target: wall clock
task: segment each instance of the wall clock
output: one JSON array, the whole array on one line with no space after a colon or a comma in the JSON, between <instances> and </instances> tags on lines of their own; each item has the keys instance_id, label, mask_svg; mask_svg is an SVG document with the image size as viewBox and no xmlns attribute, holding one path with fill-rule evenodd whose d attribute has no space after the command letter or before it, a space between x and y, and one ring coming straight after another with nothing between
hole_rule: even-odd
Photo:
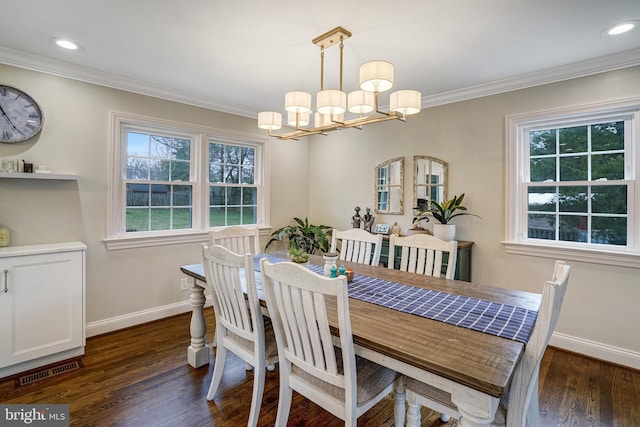
<instances>
[{"instance_id":1,"label":"wall clock","mask_svg":"<svg viewBox=\"0 0 640 427\"><path fill-rule=\"evenodd\" d=\"M42 110L32 97L20 90L10 86L4 85L0 85L0 143L16 143L28 140L34 137L41 131L44 119Z\"/></svg>"}]
</instances>

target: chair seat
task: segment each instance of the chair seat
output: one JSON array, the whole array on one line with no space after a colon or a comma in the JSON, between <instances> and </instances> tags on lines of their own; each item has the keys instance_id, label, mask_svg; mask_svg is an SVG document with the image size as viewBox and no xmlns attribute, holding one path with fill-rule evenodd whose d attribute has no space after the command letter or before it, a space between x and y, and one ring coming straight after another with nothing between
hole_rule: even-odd
<instances>
[{"instance_id":1,"label":"chair seat","mask_svg":"<svg viewBox=\"0 0 640 427\"><path fill-rule=\"evenodd\" d=\"M265 339L265 355L267 362L276 363L278 358L277 345L271 319L267 316L263 316L264 321ZM254 350L254 343L251 341L238 336L234 334L229 334L226 338L236 342L246 349L251 352Z\"/></svg>"},{"instance_id":2,"label":"chair seat","mask_svg":"<svg viewBox=\"0 0 640 427\"><path fill-rule=\"evenodd\" d=\"M368 403L382 391L396 380L398 376L396 372L364 358L356 356L357 386L357 405L362 406ZM325 382L294 365L292 365L292 372L303 380L312 384L324 392L330 394L340 400L345 400L344 389ZM341 350L336 347L336 360L339 373L344 375Z\"/></svg>"}]
</instances>

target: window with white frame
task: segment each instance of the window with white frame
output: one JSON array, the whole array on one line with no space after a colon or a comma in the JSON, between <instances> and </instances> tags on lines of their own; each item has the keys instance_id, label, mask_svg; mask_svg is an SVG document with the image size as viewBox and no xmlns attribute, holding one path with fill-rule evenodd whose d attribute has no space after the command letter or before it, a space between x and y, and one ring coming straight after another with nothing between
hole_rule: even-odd
<instances>
[{"instance_id":1,"label":"window with white frame","mask_svg":"<svg viewBox=\"0 0 640 427\"><path fill-rule=\"evenodd\" d=\"M617 103L525 115L507 117L507 186L508 190L507 207L508 214L506 247L508 252L566 258L640 267L640 243L637 218L640 213L637 177L639 144L638 136L640 101Z\"/></svg>"},{"instance_id":2,"label":"window with white frame","mask_svg":"<svg viewBox=\"0 0 640 427\"><path fill-rule=\"evenodd\" d=\"M113 249L181 242L199 241L213 227L235 225L267 225L268 199L265 184L267 177L263 164L267 157L266 140L230 132L122 113L112 113L112 177L109 190L110 196L107 247Z\"/></svg>"}]
</instances>

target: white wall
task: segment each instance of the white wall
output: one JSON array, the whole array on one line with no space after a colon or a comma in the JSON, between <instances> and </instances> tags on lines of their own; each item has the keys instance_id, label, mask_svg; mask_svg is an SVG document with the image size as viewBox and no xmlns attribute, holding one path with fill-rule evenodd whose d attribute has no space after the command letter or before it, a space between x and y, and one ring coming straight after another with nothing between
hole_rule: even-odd
<instances>
[{"instance_id":1,"label":"white wall","mask_svg":"<svg viewBox=\"0 0 640 427\"><path fill-rule=\"evenodd\" d=\"M139 95L12 67L0 65L0 81L26 91L37 100L45 114L44 128L37 139L17 144L0 144L0 158L20 158L37 165L45 164L55 171L79 174L79 181L59 181L0 179L0 224L10 228L12 246L79 240L87 244L87 317L89 335L106 331L190 309L188 291L179 291L180 265L198 262L201 256L199 243L135 249L107 251L104 244L107 214L108 150L109 114L111 110L167 119L264 136L254 120ZM287 224L293 215L306 216L308 211L308 145L294 141L271 143L271 220L280 226Z\"/></svg>"},{"instance_id":2,"label":"white wall","mask_svg":"<svg viewBox=\"0 0 640 427\"><path fill-rule=\"evenodd\" d=\"M554 263L554 259L506 254L500 241L505 238L505 116L515 114L622 99L640 96L640 67L636 67L568 81L425 109L419 115L409 117L406 123L386 123L371 125L361 130L344 130L323 138L316 137L311 144L310 163L311 220L342 228L349 228L354 206L374 208L374 166L383 161L398 156L405 156L405 216L379 215L375 222L392 224L397 220L404 231L411 226L412 215L412 172L414 155L430 155L449 162L449 196L466 192L465 205L482 218L464 217L455 219L459 240L473 240L472 280L482 283L540 293L544 281L550 278ZM635 329L640 325L640 311L636 308L640 297L640 273L638 269L571 262L573 268L565 302L552 344L640 368L640 336Z\"/></svg>"},{"instance_id":3,"label":"white wall","mask_svg":"<svg viewBox=\"0 0 640 427\"><path fill-rule=\"evenodd\" d=\"M543 281L551 276L553 259L505 254L502 243L505 225L504 144L506 115L640 96L640 68L629 69L427 109L405 122L392 122L370 125L362 131L346 130L299 141L271 141L271 223L275 229L290 223L292 216L309 217L310 221L348 229L354 206L374 208L374 166L397 155L405 157L405 216L379 216L376 221L392 224L396 219L405 231L412 221L412 155L429 155L449 161L450 195L466 192L466 206L483 218L465 217L457 220L458 238L474 241L472 280L483 283L539 292ZM188 292L179 290L179 266L199 260L199 244L107 251L102 241L106 228L108 137L108 112L114 110L261 135L253 120L29 71L0 65L1 82L26 90L41 104L45 114L45 126L38 140L17 144L0 144L0 158L15 157L81 176L77 182L0 180L0 224L12 228L12 245L20 245L78 240L87 244L87 319L91 333L102 332L179 311L189 310ZM572 262L573 270L567 295L553 343L573 350L640 368L640 339L634 328L640 324L640 270Z\"/></svg>"}]
</instances>

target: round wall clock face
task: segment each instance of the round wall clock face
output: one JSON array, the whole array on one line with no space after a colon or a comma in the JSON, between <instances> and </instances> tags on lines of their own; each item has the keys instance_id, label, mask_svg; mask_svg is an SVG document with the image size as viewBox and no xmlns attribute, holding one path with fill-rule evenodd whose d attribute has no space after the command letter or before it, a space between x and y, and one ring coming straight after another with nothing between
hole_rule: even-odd
<instances>
[{"instance_id":1,"label":"round wall clock face","mask_svg":"<svg viewBox=\"0 0 640 427\"><path fill-rule=\"evenodd\" d=\"M28 95L24 92L11 86L0 85L0 143L15 143L25 141L37 135L42 129L44 117L38 104Z\"/></svg>"}]
</instances>

